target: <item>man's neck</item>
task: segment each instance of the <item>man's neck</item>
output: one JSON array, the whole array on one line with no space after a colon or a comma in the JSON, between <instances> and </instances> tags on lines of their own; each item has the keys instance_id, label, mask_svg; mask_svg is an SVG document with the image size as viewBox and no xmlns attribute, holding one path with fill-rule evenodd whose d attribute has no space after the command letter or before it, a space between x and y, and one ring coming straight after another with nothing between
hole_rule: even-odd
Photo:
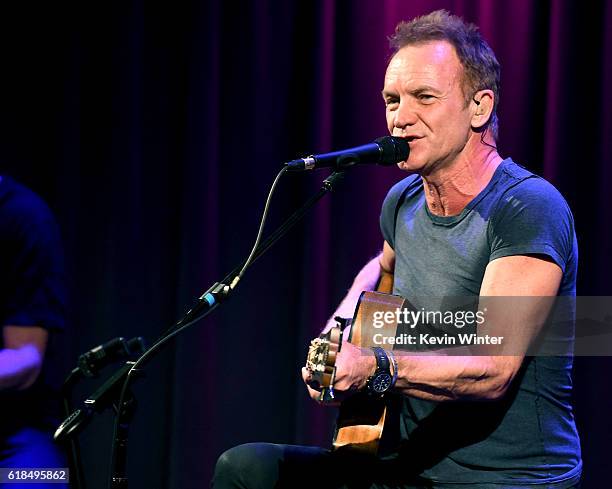
<instances>
[{"instance_id":1,"label":"man's neck","mask_svg":"<svg viewBox=\"0 0 612 489\"><path fill-rule=\"evenodd\" d=\"M449 165L438 169L431 174L422 176L426 201L432 214L440 216L451 216L459 214L473 198L481 192L490 181L496 169L503 160L494 148L481 143L478 136L478 141L470 141L460 155Z\"/></svg>"}]
</instances>

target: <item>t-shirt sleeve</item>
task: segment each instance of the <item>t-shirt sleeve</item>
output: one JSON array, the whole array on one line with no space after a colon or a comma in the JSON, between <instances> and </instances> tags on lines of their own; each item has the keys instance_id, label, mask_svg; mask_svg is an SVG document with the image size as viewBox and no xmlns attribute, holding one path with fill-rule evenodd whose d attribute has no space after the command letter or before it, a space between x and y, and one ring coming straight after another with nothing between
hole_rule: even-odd
<instances>
[{"instance_id":1,"label":"t-shirt sleeve","mask_svg":"<svg viewBox=\"0 0 612 489\"><path fill-rule=\"evenodd\" d=\"M398 206L408 188L414 186L415 182L419 178L416 176L411 176L402 180L393 186L388 193L383 202L380 218L380 227L384 240L388 242L391 248L395 248L394 240L396 215Z\"/></svg>"},{"instance_id":2,"label":"t-shirt sleeve","mask_svg":"<svg viewBox=\"0 0 612 489\"><path fill-rule=\"evenodd\" d=\"M3 306L0 312L0 325L29 326L35 325L50 329L60 329L64 327L66 312L66 297L64 267L64 259L57 225L51 212L43 201L31 192L24 190L5 202L0 209L0 230L4 255L2 259L6 275L3 279Z\"/></svg>"},{"instance_id":3,"label":"t-shirt sleeve","mask_svg":"<svg viewBox=\"0 0 612 489\"><path fill-rule=\"evenodd\" d=\"M575 237L573 217L565 200L553 186L541 178L532 177L511 188L502 195L489 229L489 239L491 246L490 260L506 256L532 254L541 254L550 257L564 272L572 254Z\"/></svg>"}]
</instances>

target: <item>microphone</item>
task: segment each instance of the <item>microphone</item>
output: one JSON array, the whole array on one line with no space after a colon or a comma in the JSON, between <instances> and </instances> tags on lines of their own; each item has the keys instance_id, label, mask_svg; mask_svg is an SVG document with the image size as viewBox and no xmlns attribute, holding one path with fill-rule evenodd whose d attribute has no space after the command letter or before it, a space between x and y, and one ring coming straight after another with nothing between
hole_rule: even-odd
<instances>
[{"instance_id":1,"label":"microphone","mask_svg":"<svg viewBox=\"0 0 612 489\"><path fill-rule=\"evenodd\" d=\"M137 337L127 341L122 336L111 340L88 351L81 355L78 360L78 370L87 377L95 377L99 370L110 364L115 362L120 359L129 358L130 356L142 354L145 348L143 338Z\"/></svg>"},{"instance_id":2,"label":"microphone","mask_svg":"<svg viewBox=\"0 0 612 489\"><path fill-rule=\"evenodd\" d=\"M386 136L377 139L372 143L339 151L317 155L312 155L305 158L289 161L286 165L289 171L301 171L322 168L332 168L336 170L343 170L357 164L376 164L384 166L390 166L405 160L409 157L409 146L406 140L401 138L390 136Z\"/></svg>"}]
</instances>

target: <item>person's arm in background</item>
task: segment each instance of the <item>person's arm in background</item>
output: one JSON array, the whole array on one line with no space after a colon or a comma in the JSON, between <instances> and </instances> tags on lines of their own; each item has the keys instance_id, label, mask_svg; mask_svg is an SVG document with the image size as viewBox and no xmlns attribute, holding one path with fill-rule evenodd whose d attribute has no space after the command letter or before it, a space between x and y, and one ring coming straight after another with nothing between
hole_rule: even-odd
<instances>
[{"instance_id":1,"label":"person's arm in background","mask_svg":"<svg viewBox=\"0 0 612 489\"><path fill-rule=\"evenodd\" d=\"M66 314L65 303L64 260L58 226L51 211L43 200L31 191L9 178L1 178L3 201L0 216L0 235L2 239L2 267L3 283L1 288L0 308L0 390L23 390L33 385L42 370L51 332L63 329Z\"/></svg>"},{"instance_id":2,"label":"person's arm in background","mask_svg":"<svg viewBox=\"0 0 612 489\"><path fill-rule=\"evenodd\" d=\"M4 348L0 350L0 391L8 389L19 390L27 389L35 382L41 370L48 338L48 333L45 329L35 326L9 326L3 326L2 332Z\"/></svg>"}]
</instances>

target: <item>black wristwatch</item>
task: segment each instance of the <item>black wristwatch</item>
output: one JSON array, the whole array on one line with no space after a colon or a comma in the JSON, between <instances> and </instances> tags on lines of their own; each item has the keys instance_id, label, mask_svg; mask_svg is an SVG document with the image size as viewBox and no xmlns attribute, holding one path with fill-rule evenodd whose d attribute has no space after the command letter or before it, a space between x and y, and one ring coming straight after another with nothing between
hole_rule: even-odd
<instances>
[{"instance_id":1,"label":"black wristwatch","mask_svg":"<svg viewBox=\"0 0 612 489\"><path fill-rule=\"evenodd\" d=\"M367 390L370 394L381 397L392 387L392 380L393 378L390 371L390 364L389 359L384 349L379 347L373 347L372 350L374 353L376 360L377 367L373 375L368 378L366 385Z\"/></svg>"}]
</instances>

